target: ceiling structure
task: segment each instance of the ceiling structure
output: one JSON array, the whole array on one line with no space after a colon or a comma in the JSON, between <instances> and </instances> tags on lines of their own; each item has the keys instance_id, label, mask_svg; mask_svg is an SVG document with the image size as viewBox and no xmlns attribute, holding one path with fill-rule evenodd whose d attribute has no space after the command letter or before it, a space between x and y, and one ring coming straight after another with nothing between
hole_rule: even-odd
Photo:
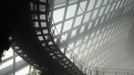
<instances>
[{"instance_id":1,"label":"ceiling structure","mask_svg":"<svg viewBox=\"0 0 134 75\"><path fill-rule=\"evenodd\" d=\"M61 52L65 54L77 67L84 71L85 71L85 69L89 70L93 70L96 71L96 69L103 71L109 71L107 70L114 71L125 71L125 73L124 74L129 71L132 73L134 69L134 58L132 52L133 54L133 36L134 13L133 15L134 9L133 0L56 0L52 1L51 11L52 19L52 25L51 32L54 33L53 35L55 39L54 40L56 43L60 48ZM13 52L11 53L8 54L12 54L12 55L4 59L3 57L3 61L4 60L2 64L3 65L9 61L13 64L10 64L3 68L1 66L0 71L4 75L16 75L19 69L18 68L20 66L20 70L27 66L29 65L26 63ZM9 66L11 69L11 65L12 67L13 68L8 71ZM12 66L12 65L16 65L16 67ZM15 70L15 68L17 68L17 70ZM28 74L28 70L27 68L27 72Z\"/></svg>"},{"instance_id":2,"label":"ceiling structure","mask_svg":"<svg viewBox=\"0 0 134 75\"><path fill-rule=\"evenodd\" d=\"M82 0L72 0L74 1L66 0L62 0L61 3L56 0L55 1L54 5L56 6L52 7L53 18L52 29L53 29L55 34L54 36L59 40L58 43L63 53L65 53L67 57L74 61L78 66L82 65L96 67L118 68L121 69L134 69L134 65L133 67L134 61L127 52L128 48L127 44L129 43L128 41L130 38L130 31L133 25L133 0ZM58 4L58 3L61 5L55 5Z\"/></svg>"}]
</instances>

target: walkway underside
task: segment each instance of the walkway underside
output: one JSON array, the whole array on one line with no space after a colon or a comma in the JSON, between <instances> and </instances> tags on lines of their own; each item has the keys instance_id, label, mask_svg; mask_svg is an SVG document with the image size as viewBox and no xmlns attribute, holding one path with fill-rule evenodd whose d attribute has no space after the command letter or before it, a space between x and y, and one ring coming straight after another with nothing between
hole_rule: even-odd
<instances>
[{"instance_id":1,"label":"walkway underside","mask_svg":"<svg viewBox=\"0 0 134 75\"><path fill-rule=\"evenodd\" d=\"M12 37L13 37L13 42L12 47L18 54L19 55L26 61L31 65L38 69L38 70L42 71L43 74L42 75L76 75L84 75L81 70L78 69L64 54L60 51L58 47L53 40L53 37L51 36L50 29L50 21L49 23L48 19L42 20L34 18L37 17L39 18L39 14L42 14L47 17L44 18L48 18L49 10L49 5L48 0L45 1L47 2L41 2L38 0L34 0L29 3L29 6L28 8L32 11L27 10L26 13L29 13L23 16L23 19L18 22L19 26L17 27L16 28ZM49 31L45 34L42 34L45 36L43 37L39 37L36 35L36 31L34 27L34 23L37 22L39 22L42 21L46 23L47 25L47 26L43 28L45 31ZM47 10L42 12L38 9L41 7L39 7L40 5L44 6L46 9ZM42 41L41 41L37 38L42 38ZM41 26L40 25L42 24L39 24L39 26L42 30ZM34 6L30 5L31 4L35 5ZM32 16L33 14L37 16ZM36 6L35 8L33 7ZM42 33L44 32L40 32Z\"/></svg>"}]
</instances>

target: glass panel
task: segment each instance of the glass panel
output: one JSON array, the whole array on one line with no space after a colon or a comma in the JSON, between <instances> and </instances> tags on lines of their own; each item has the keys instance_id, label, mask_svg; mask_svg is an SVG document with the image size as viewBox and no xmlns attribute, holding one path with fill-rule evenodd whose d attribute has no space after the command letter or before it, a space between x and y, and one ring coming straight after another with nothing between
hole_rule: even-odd
<instances>
[{"instance_id":1,"label":"glass panel","mask_svg":"<svg viewBox=\"0 0 134 75\"><path fill-rule=\"evenodd\" d=\"M98 16L102 16L104 11L105 7L102 7L100 11Z\"/></svg>"},{"instance_id":2,"label":"glass panel","mask_svg":"<svg viewBox=\"0 0 134 75\"><path fill-rule=\"evenodd\" d=\"M77 31L76 29L72 31L71 37L74 37L76 35Z\"/></svg>"},{"instance_id":3,"label":"glass panel","mask_svg":"<svg viewBox=\"0 0 134 75\"><path fill-rule=\"evenodd\" d=\"M94 11L92 17L92 19L95 19L98 13L98 9L97 9L95 10Z\"/></svg>"},{"instance_id":4,"label":"glass panel","mask_svg":"<svg viewBox=\"0 0 134 75\"><path fill-rule=\"evenodd\" d=\"M91 14L91 12L89 12L85 14L84 23L88 22Z\"/></svg>"},{"instance_id":5,"label":"glass panel","mask_svg":"<svg viewBox=\"0 0 134 75\"><path fill-rule=\"evenodd\" d=\"M70 6L69 6L67 10L67 13L66 18L74 17L76 10L76 6L78 5L75 4Z\"/></svg>"},{"instance_id":6,"label":"glass panel","mask_svg":"<svg viewBox=\"0 0 134 75\"><path fill-rule=\"evenodd\" d=\"M88 6L88 11L91 10L92 10L96 0L90 0L90 2Z\"/></svg>"},{"instance_id":7,"label":"glass panel","mask_svg":"<svg viewBox=\"0 0 134 75\"><path fill-rule=\"evenodd\" d=\"M82 2L84 1L80 2L80 3L77 14L78 14L78 15L83 13L84 12L86 7L87 1Z\"/></svg>"},{"instance_id":8,"label":"glass panel","mask_svg":"<svg viewBox=\"0 0 134 75\"><path fill-rule=\"evenodd\" d=\"M101 3L104 1L102 0L98 0L96 6L96 8L101 6Z\"/></svg>"},{"instance_id":9,"label":"glass panel","mask_svg":"<svg viewBox=\"0 0 134 75\"><path fill-rule=\"evenodd\" d=\"M62 21L63 19L65 8L60 8L62 9L58 9L54 11L53 16L54 23L56 23Z\"/></svg>"},{"instance_id":10,"label":"glass panel","mask_svg":"<svg viewBox=\"0 0 134 75\"><path fill-rule=\"evenodd\" d=\"M83 16L81 16L83 15L76 17L75 21L74 26L75 27L81 24L82 18Z\"/></svg>"},{"instance_id":11,"label":"glass panel","mask_svg":"<svg viewBox=\"0 0 134 75\"><path fill-rule=\"evenodd\" d=\"M66 21L64 25L63 32L67 31L71 29L73 20L72 19L67 21Z\"/></svg>"}]
</instances>

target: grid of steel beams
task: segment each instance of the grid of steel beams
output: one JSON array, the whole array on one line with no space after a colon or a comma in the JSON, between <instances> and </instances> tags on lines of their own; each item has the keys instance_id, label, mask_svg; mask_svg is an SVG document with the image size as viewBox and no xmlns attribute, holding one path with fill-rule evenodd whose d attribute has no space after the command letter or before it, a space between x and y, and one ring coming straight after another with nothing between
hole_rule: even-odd
<instances>
[{"instance_id":1,"label":"grid of steel beams","mask_svg":"<svg viewBox=\"0 0 134 75\"><path fill-rule=\"evenodd\" d=\"M133 18L132 20L133 14L133 0L127 0L129 1L123 0L73 0L75 1L64 0L64 2L60 5L59 6L53 5L57 3L56 2L53 4L52 11L53 18L52 27L52 33L54 30L55 35L53 36L56 38L55 41L59 46L62 52L73 62L77 64L77 66L81 67L82 63L86 66L92 66L97 67L95 66L100 66L104 67L104 66L111 61L107 59L110 59L112 55L108 54L110 51L115 50L117 45L120 45L119 41L120 42L124 34L125 31L126 35L131 27L131 24L129 23L133 22ZM102 57L106 56L107 58L105 59ZM116 43L116 46L112 45L113 44L114 44ZM106 53L102 53L105 51L106 51ZM95 57L97 58L93 59L91 59ZM60 15L58 14L60 11ZM88 57L88 59L85 58ZM71 15L70 13L71 11ZM99 57L98 55L99 53Z\"/></svg>"},{"instance_id":2,"label":"grid of steel beams","mask_svg":"<svg viewBox=\"0 0 134 75\"><path fill-rule=\"evenodd\" d=\"M74 62L84 73L86 68L91 66L96 67L100 65L103 67L111 61L107 60L113 55L108 55L108 52L109 54L111 50L117 49L116 47L120 45L120 38L121 40L125 31L127 35L127 31L131 28L131 24L129 23L133 22L133 0L126 1L124 0L123 1L119 0L112 0L108 1L104 0L98 1L100 0L81 0L83 1L79 0L74 1L65 0L62 4L58 6L54 5L57 3L52 3L51 12L53 17L52 18L52 24L51 35L55 36L54 37L54 40L60 48L63 53L73 62ZM97 52L98 53L102 51L106 51L106 54L105 52L96 57L94 60L91 58L95 57L95 49ZM37 31L37 35L41 35L40 34L42 35L41 31ZM39 36L39 40L42 41L43 41L43 37ZM86 57L90 57L90 60L86 60L85 56ZM105 59L103 59L104 56L108 57ZM112 44L115 44L115 43L117 44L112 46ZM94 51L92 54L91 52L94 50ZM127 27L126 24L129 24ZM39 24L35 24L36 26ZM72 12L71 13L71 14L68 13ZM77 51L77 52L74 51L78 50ZM72 9L73 7L73 11ZM90 52L90 56L89 54Z\"/></svg>"}]
</instances>

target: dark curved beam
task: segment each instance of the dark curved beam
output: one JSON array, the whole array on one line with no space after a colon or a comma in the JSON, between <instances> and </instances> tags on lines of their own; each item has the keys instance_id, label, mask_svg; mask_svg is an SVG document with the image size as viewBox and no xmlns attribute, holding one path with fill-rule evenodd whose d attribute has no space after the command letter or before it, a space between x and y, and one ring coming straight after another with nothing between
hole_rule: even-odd
<instances>
[{"instance_id":1,"label":"dark curved beam","mask_svg":"<svg viewBox=\"0 0 134 75\"><path fill-rule=\"evenodd\" d=\"M46 74L49 75L84 75L81 70L80 70L61 52L59 48L54 41L52 36L50 30L51 25L49 21L49 15L50 9L48 0L45 1L47 2L42 2L38 0L33 0L29 3L26 3L28 10L27 10L24 12L27 14L23 15L22 19L18 21L19 26L17 27L16 28L12 37L13 37L13 42L14 42L12 46L15 51L25 60L32 65L41 71L42 71L42 75ZM41 5L45 6L45 10L47 11L41 11L40 9L40 5ZM46 20L43 20L40 18L40 14L45 15ZM46 23L47 26L45 27L41 27L41 23L42 21ZM29 7L31 2L35 7L36 8L32 10L32 9L30 8L34 6ZM35 24L33 23L37 22L39 25L39 27L38 28L34 27ZM37 30L41 31L41 34L39 35L36 34L36 31L39 31ZM32 16L32 15L36 15L37 16ZM29 11L29 9L31 9L31 11ZM34 18L37 17L38 19ZM43 30L45 31L42 31ZM40 39L41 38L43 39Z\"/></svg>"}]
</instances>

